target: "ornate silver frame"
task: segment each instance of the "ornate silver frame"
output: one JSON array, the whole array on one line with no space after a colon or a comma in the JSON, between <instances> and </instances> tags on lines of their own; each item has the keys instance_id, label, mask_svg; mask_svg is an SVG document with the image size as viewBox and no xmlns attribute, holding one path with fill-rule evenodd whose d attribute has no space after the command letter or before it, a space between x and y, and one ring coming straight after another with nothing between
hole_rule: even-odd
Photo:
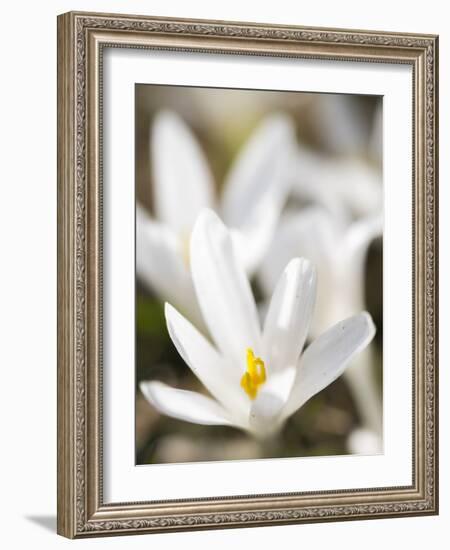
<instances>
[{"instance_id":1,"label":"ornate silver frame","mask_svg":"<svg viewBox=\"0 0 450 550\"><path fill-rule=\"evenodd\" d=\"M436 36L268 25L71 12L58 17L58 533L71 538L91 536L232 527L438 514L437 368L438 364L438 261L437 114L438 40ZM101 106L102 51L105 46L237 54L397 63L409 64L413 69L413 261L414 265L413 284L413 482L411 486L322 492L136 503L104 504L102 498L102 222Z\"/></svg>"}]
</instances>

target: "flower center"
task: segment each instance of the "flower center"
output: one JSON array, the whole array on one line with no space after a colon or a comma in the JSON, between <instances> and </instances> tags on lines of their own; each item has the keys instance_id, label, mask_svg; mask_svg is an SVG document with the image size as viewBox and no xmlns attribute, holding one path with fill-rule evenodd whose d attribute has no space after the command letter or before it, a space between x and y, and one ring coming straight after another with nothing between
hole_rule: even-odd
<instances>
[{"instance_id":1,"label":"flower center","mask_svg":"<svg viewBox=\"0 0 450 550\"><path fill-rule=\"evenodd\" d=\"M255 357L253 350L250 348L247 349L247 369L241 379L240 384L251 400L255 399L261 385L263 385L266 380L266 371L264 361L259 357Z\"/></svg>"}]
</instances>

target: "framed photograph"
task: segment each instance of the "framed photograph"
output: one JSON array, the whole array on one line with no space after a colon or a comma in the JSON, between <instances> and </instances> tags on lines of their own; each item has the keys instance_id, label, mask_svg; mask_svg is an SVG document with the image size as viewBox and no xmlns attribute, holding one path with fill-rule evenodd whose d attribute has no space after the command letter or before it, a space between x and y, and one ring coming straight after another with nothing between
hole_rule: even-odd
<instances>
[{"instance_id":1,"label":"framed photograph","mask_svg":"<svg viewBox=\"0 0 450 550\"><path fill-rule=\"evenodd\" d=\"M94 536L436 514L438 510L437 179L437 36L70 12L58 17L58 532L69 538Z\"/></svg>"}]
</instances>

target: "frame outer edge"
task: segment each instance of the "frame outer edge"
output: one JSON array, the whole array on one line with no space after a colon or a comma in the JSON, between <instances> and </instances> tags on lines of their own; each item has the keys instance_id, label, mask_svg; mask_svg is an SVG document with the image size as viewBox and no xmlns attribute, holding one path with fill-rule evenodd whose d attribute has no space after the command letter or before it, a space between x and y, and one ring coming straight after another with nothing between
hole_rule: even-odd
<instances>
[{"instance_id":1,"label":"frame outer edge","mask_svg":"<svg viewBox=\"0 0 450 550\"><path fill-rule=\"evenodd\" d=\"M438 288L437 257L438 249L437 188L438 40L436 36L346 30L315 29L248 23L208 21L72 12L58 17L58 524L58 533L69 538L151 532L225 528L264 525L435 514L438 510L437 477L437 434ZM395 51L398 62L415 62L422 73L421 84L417 89L422 104L417 114L423 120L416 127L421 145L415 185L424 198L418 227L421 237L419 273L427 293L426 304L421 299L420 318L427 333L421 337L420 351L426 382L420 391L418 429L426 444L418 471L421 490L403 499L394 486L391 497L384 493L385 501L320 503L313 506L293 508L284 506L262 509L249 507L245 510L206 512L196 509L184 512L178 504L162 515L150 515L145 503L134 503L138 508L128 515L127 502L113 509L101 507L101 466L98 462L101 427L91 413L101 403L92 384L100 373L96 335L97 321L89 321L89 313L99 314L91 306L99 297L95 288L98 283L94 261L98 256L99 226L92 226L99 204L96 196L98 175L91 171L97 166L91 148L96 142L96 127L88 117L97 112L92 103L93 73L88 68L92 60L87 41L89 32L109 31L116 35L129 32L134 35L159 37L156 48L170 46L170 39L187 35L197 51L224 50L243 52L245 47L224 47L228 40L244 45L248 42L268 45L266 54L281 48L286 56L299 42L308 56L314 53L309 45L331 46L341 56L340 44L349 45L350 51L363 47L368 61L386 61L389 57L386 52ZM184 42L173 47L184 51Z\"/></svg>"},{"instance_id":2,"label":"frame outer edge","mask_svg":"<svg viewBox=\"0 0 450 550\"><path fill-rule=\"evenodd\" d=\"M434 444L433 457L433 509L435 515L439 515L439 407L439 115L439 36L435 35L432 40L433 58L432 75L433 97L432 122L429 129L433 151L430 168L433 174L431 184L432 188L433 206L430 223L433 223L433 237L432 248L433 256L431 260L433 269L433 284L432 307L433 315L432 320L433 354L432 358L433 368L433 385L432 390L434 398L432 411L433 425L433 440Z\"/></svg>"},{"instance_id":3,"label":"frame outer edge","mask_svg":"<svg viewBox=\"0 0 450 550\"><path fill-rule=\"evenodd\" d=\"M74 63L73 38L73 18L69 13L57 17L57 44L58 48L57 63L57 127L58 141L57 164L57 349L57 527L57 533L68 538L74 538L76 529L75 510L75 477L74 406L76 402L74 378L75 374L74 355L73 347L75 343L73 338L74 328L74 289L73 257L74 253L74 225L73 191L75 187L73 168L74 151L76 146L74 135L75 120L74 111L74 90L72 80Z\"/></svg>"},{"instance_id":4,"label":"frame outer edge","mask_svg":"<svg viewBox=\"0 0 450 550\"><path fill-rule=\"evenodd\" d=\"M434 37L435 64L434 67L434 87L435 91L434 102L434 141L435 147L433 160L435 172L434 188L435 198L435 208L434 212L435 220L435 241L434 245L435 253L435 305L434 326L436 341L434 358L436 371L435 384L434 388L435 394L435 407L434 411L435 417L435 505L436 516L439 514L439 497L440 493L439 466L439 424L440 420L439 415L439 313L439 250L439 147L439 96L440 92L439 85L439 36Z\"/></svg>"}]
</instances>

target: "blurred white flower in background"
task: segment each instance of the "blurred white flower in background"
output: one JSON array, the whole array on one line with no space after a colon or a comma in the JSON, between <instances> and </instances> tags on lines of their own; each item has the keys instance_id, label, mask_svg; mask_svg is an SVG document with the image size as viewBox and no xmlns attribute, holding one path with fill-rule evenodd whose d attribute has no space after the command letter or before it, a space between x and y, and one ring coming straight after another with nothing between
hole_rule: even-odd
<instances>
[{"instance_id":1,"label":"blurred white flower in background","mask_svg":"<svg viewBox=\"0 0 450 550\"><path fill-rule=\"evenodd\" d=\"M292 164L292 196L302 202L322 205L335 218L344 223L350 224L353 220L372 216L381 212L382 206L382 186L380 170L370 165L361 158L343 157L334 158L322 153L317 153L299 145L296 157Z\"/></svg>"},{"instance_id":2,"label":"blurred white flower in background","mask_svg":"<svg viewBox=\"0 0 450 550\"><path fill-rule=\"evenodd\" d=\"M313 106L313 114L316 133L323 147L331 153L340 156L362 156L373 153L377 155L381 153L379 146L381 142L381 128L378 124L382 118L381 99L375 111L372 121L365 115L363 102L358 101L358 95L348 94L323 94Z\"/></svg>"},{"instance_id":3,"label":"blurred white flower in background","mask_svg":"<svg viewBox=\"0 0 450 550\"><path fill-rule=\"evenodd\" d=\"M315 120L320 138L332 153L318 152L299 144L292 165L292 194L297 199L321 204L335 217L346 223L350 223L354 220L372 216L381 213L383 200L382 187L382 109L381 104L375 109L370 127L363 123L358 103L350 96L329 95L321 97L316 106L317 116Z\"/></svg>"},{"instance_id":4,"label":"blurred white flower in background","mask_svg":"<svg viewBox=\"0 0 450 550\"><path fill-rule=\"evenodd\" d=\"M382 442L380 436L375 431L364 428L355 428L350 434L347 439L347 446L351 454L364 455L368 456L380 453L382 448Z\"/></svg>"},{"instance_id":5,"label":"blurred white flower in background","mask_svg":"<svg viewBox=\"0 0 450 550\"><path fill-rule=\"evenodd\" d=\"M382 226L382 218L378 215L356 221L348 225L330 215L322 206L304 208L299 211L288 211L283 215L267 254L261 265L259 280L266 296L270 296L283 269L290 258L300 256L308 258L317 267L319 280L317 301L311 328L312 333L316 335L332 324L347 316L365 308L365 262L368 248L373 239L381 234Z\"/></svg>"},{"instance_id":6,"label":"blurred white flower in background","mask_svg":"<svg viewBox=\"0 0 450 550\"><path fill-rule=\"evenodd\" d=\"M248 273L253 273L261 260L271 239L287 194L287 175L288 159L294 148L294 131L290 120L282 114L274 114L266 117L242 149L226 177L220 198L215 196L215 187L209 166L198 142L188 127L178 115L171 111L164 110L157 114L153 123L151 146L153 173L153 193L155 217L151 217L144 208L138 205L136 219L136 260L138 276L156 292L160 298L173 304L200 327L202 322L192 283L189 267L189 239L195 221L202 208L207 207L217 210L231 230L237 251Z\"/></svg>"},{"instance_id":7,"label":"blurred white flower in background","mask_svg":"<svg viewBox=\"0 0 450 550\"><path fill-rule=\"evenodd\" d=\"M140 382L140 389L150 403L163 414L198 424L235 426L261 438L269 437L278 431L286 419L300 408L305 402L340 376L354 356L363 350L373 338L375 331L370 315L364 312L339 322L316 339L303 351L314 306L316 287L316 273L310 261L299 258L291 259L279 278L270 301L263 330L261 330L255 301L242 263L238 257L231 234L213 211L207 209L200 214L192 233L190 248L190 264L197 298L210 335L214 341L214 346L184 317L172 305L166 304L166 321L171 338L181 356L212 396L174 388L157 381Z\"/></svg>"},{"instance_id":8,"label":"blurred white flower in background","mask_svg":"<svg viewBox=\"0 0 450 550\"><path fill-rule=\"evenodd\" d=\"M303 203L303 207L290 209L284 213L260 269L259 278L264 294L269 298L283 269L290 257L305 256L316 265L318 272L318 294L316 308L311 327L311 334L317 335L336 322L365 309L365 268L368 249L373 240L382 235L383 222L382 207L382 186L381 171L360 156L351 156L348 152L372 151L375 156L381 153L381 110L376 111L374 119L374 129L367 141L367 130L363 131L359 124L353 124L349 112L351 103L345 97L330 97L324 100L324 107L322 124L327 131L327 142L331 149L347 153L338 157L333 157L308 150L299 144L297 156L293 164L292 195ZM357 355L345 374L361 417L364 429L371 431L374 438L378 438L381 447L382 415L381 401L373 370L373 347L367 347L364 353ZM337 129L335 123L342 116L345 126ZM337 111L331 118L330 110Z\"/></svg>"}]
</instances>

